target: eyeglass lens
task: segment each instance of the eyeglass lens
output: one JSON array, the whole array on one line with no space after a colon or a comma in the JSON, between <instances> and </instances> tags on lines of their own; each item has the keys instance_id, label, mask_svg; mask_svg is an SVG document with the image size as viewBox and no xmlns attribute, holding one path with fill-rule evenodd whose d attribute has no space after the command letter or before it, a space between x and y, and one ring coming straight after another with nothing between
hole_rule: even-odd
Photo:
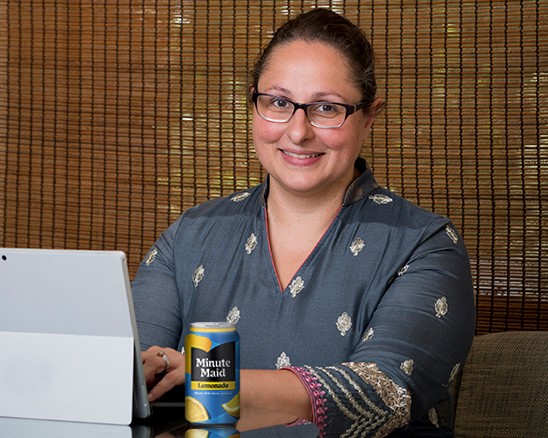
<instances>
[{"instance_id":1,"label":"eyeglass lens","mask_svg":"<svg viewBox=\"0 0 548 438\"><path fill-rule=\"evenodd\" d=\"M298 108L305 110L308 119L314 126L321 127L338 127L342 125L346 118L347 111L346 107L340 104L327 102L323 102L299 105L283 98L267 95L257 95L256 100L256 105L259 115L269 121L283 123L289 121Z\"/></svg>"}]
</instances>

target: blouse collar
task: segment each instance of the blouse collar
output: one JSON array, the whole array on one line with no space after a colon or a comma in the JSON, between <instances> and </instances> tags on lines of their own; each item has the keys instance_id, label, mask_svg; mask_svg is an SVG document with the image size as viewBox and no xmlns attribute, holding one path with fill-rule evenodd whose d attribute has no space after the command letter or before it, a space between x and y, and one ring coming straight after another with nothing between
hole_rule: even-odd
<instances>
[{"instance_id":1,"label":"blouse collar","mask_svg":"<svg viewBox=\"0 0 548 438\"><path fill-rule=\"evenodd\" d=\"M346 191L343 201L343 207L347 206L365 198L367 196L378 187L378 185L371 169L364 158L358 157L354 165L360 174L350 185ZM267 174L263 187L262 196L260 197L261 205L266 207L266 201L268 197L270 176Z\"/></svg>"}]
</instances>

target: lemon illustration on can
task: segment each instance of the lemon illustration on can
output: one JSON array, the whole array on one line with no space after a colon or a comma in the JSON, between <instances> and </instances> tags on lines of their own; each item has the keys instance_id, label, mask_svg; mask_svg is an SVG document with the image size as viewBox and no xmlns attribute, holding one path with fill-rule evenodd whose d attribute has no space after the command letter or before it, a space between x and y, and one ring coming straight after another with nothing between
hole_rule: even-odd
<instances>
[{"instance_id":1,"label":"lemon illustration on can","mask_svg":"<svg viewBox=\"0 0 548 438\"><path fill-rule=\"evenodd\" d=\"M187 420L192 423L203 422L209 419L209 415L206 409L202 403L193 397L189 396L185 396L185 415Z\"/></svg>"},{"instance_id":2,"label":"lemon illustration on can","mask_svg":"<svg viewBox=\"0 0 548 438\"><path fill-rule=\"evenodd\" d=\"M239 393L232 398L229 402L222 404L223 409L230 415L238 418L240 415L240 406Z\"/></svg>"}]
</instances>

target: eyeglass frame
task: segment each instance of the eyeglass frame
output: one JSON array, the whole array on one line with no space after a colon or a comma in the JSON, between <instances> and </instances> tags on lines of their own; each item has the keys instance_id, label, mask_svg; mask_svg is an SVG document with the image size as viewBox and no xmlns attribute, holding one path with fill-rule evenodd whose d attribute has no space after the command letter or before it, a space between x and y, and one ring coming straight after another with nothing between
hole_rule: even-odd
<instances>
[{"instance_id":1,"label":"eyeglass frame","mask_svg":"<svg viewBox=\"0 0 548 438\"><path fill-rule=\"evenodd\" d=\"M257 91L253 91L251 97L252 102L253 102L258 115L263 119L273 123L285 123L289 122L298 109L302 109L305 113L307 120L313 126L322 129L333 129L340 128L346 121L349 116L355 113L359 110L365 107L368 103L364 101L358 103L354 105L346 104L338 102L321 101L308 103L298 103L286 98L267 93L261 93ZM321 104L339 105L345 108L346 113L344 119L339 125L329 126L320 126L311 121L307 110L309 107ZM260 96L267 96L285 101L293 105L294 109L290 116L285 120L274 120L267 118L259 112L257 105L257 101Z\"/></svg>"}]
</instances>

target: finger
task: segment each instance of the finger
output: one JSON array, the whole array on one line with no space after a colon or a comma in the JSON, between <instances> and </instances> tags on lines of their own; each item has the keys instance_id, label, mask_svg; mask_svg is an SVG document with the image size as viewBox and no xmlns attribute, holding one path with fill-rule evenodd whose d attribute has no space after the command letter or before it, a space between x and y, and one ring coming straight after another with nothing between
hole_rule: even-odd
<instances>
[{"instance_id":1,"label":"finger","mask_svg":"<svg viewBox=\"0 0 548 438\"><path fill-rule=\"evenodd\" d=\"M157 380L158 375L160 375L167 371L169 360L166 354L163 356L157 354L149 353L142 355L143 361L143 368L146 381L149 385ZM166 359L163 358L165 355Z\"/></svg>"},{"instance_id":2,"label":"finger","mask_svg":"<svg viewBox=\"0 0 548 438\"><path fill-rule=\"evenodd\" d=\"M149 357L155 355L158 351L162 350L162 347L155 345L150 347L146 350L141 352L142 357Z\"/></svg>"},{"instance_id":3,"label":"finger","mask_svg":"<svg viewBox=\"0 0 548 438\"><path fill-rule=\"evenodd\" d=\"M176 386L184 383L185 379L184 369L179 368L167 373L150 391L148 395L149 401L153 402L164 394L172 389Z\"/></svg>"},{"instance_id":4,"label":"finger","mask_svg":"<svg viewBox=\"0 0 548 438\"><path fill-rule=\"evenodd\" d=\"M157 346L153 346L151 347L145 351L142 351L141 354L141 358L143 363L153 356L156 355L157 351L161 351L161 347Z\"/></svg>"},{"instance_id":5,"label":"finger","mask_svg":"<svg viewBox=\"0 0 548 438\"><path fill-rule=\"evenodd\" d=\"M164 351L161 350L157 352L157 356L158 356L164 361L165 365L164 372L168 372L170 367L171 363L168 356Z\"/></svg>"}]
</instances>

